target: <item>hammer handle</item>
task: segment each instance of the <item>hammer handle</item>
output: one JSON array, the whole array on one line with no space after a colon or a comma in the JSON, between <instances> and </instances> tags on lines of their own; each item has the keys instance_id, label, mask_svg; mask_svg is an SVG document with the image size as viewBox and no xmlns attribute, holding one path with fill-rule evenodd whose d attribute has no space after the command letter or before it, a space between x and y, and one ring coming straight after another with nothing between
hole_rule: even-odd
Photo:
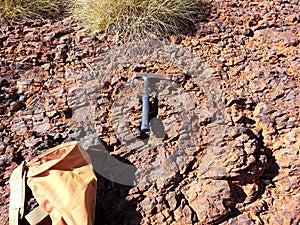
<instances>
[{"instance_id":1,"label":"hammer handle","mask_svg":"<svg viewBox=\"0 0 300 225\"><path fill-rule=\"evenodd\" d=\"M148 131L150 130L149 127L149 96L144 96L143 99L142 114L142 118L141 131L146 132L144 131Z\"/></svg>"}]
</instances>

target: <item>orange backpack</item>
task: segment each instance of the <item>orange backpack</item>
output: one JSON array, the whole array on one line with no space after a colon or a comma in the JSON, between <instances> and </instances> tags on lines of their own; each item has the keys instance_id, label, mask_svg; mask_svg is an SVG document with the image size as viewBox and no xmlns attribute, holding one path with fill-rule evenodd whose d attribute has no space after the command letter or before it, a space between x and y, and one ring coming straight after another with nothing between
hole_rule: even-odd
<instances>
[{"instance_id":1,"label":"orange backpack","mask_svg":"<svg viewBox=\"0 0 300 225\"><path fill-rule=\"evenodd\" d=\"M29 224L47 224L46 219L49 214L52 225L92 225L94 222L97 183L95 174L91 162L90 158L86 151L76 142L69 142L50 149L26 163L24 162L15 169L12 174L10 180L10 196L9 219L10 225L19 225L21 220L24 216L25 190L27 185L32 191L33 195L40 205L27 215L25 217Z\"/></svg>"}]
</instances>

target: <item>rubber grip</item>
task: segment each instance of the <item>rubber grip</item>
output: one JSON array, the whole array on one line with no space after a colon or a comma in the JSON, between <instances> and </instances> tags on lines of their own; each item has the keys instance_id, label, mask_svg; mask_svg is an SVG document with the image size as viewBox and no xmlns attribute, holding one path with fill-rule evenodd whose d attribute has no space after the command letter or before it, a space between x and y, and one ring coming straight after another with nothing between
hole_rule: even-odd
<instances>
[{"instance_id":1,"label":"rubber grip","mask_svg":"<svg viewBox=\"0 0 300 225\"><path fill-rule=\"evenodd\" d=\"M143 98L142 115L141 131L146 132L144 131L148 131L150 130L149 127L149 96L144 96Z\"/></svg>"}]
</instances>

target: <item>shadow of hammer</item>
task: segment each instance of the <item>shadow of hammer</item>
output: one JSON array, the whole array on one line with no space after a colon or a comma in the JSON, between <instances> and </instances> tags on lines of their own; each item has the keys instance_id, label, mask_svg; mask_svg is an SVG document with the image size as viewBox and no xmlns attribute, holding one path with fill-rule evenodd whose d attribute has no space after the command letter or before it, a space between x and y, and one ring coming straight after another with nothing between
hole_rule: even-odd
<instances>
[{"instance_id":1,"label":"shadow of hammer","mask_svg":"<svg viewBox=\"0 0 300 225\"><path fill-rule=\"evenodd\" d=\"M137 73L136 78L145 80L144 81L144 92L142 110L142 117L141 130L142 132L146 132L150 130L149 125L149 85L151 79L151 83L153 82L157 82L161 80L170 80L166 78L156 74L148 73Z\"/></svg>"}]
</instances>

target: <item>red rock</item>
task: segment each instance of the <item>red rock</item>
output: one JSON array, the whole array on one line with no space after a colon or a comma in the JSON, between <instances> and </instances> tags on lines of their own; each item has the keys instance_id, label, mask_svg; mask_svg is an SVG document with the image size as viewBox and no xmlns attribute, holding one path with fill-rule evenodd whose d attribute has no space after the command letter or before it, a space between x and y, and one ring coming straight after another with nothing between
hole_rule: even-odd
<instances>
[{"instance_id":1,"label":"red rock","mask_svg":"<svg viewBox=\"0 0 300 225\"><path fill-rule=\"evenodd\" d=\"M297 224L299 220L299 130L299 73L298 44L299 22L297 1L258 1L254 2L232 1L218 1L210 2L210 16L194 25L198 28L195 35L174 37L173 44L147 40L142 47L138 41L124 45L112 43L111 37L104 34L91 37L70 19L55 22L27 23L0 29L0 74L1 78L0 91L1 116L0 152L5 164L0 159L0 223L8 223L8 181L11 171L21 160L16 153L27 159L64 140L79 139L87 146L97 144L95 135L105 142L112 155L134 165L141 171L142 177L152 180L143 186L128 189L99 178L98 204L102 206L101 224L234 224ZM141 105L140 98L133 100L133 95L137 90L137 86L133 87L130 79L137 70L165 74L177 82L183 98L177 104L169 98L171 89L161 90L157 109L157 118L161 119L167 136L163 138L156 137L151 130L149 139L133 139L140 136ZM81 117L78 109L89 101L97 103L96 111L86 113L95 115L97 135L90 134L85 121L74 121ZM18 101L25 102L26 107L18 109ZM81 61L86 56L92 69ZM93 84L102 84L102 90ZM223 99L229 100L226 108ZM130 150L132 146L141 151ZM134 142L127 146L127 140ZM94 55L101 55L96 60ZM210 81L203 81L205 76ZM93 95L89 100L86 95ZM84 139L81 135L87 133Z\"/></svg>"},{"instance_id":2,"label":"red rock","mask_svg":"<svg viewBox=\"0 0 300 225\"><path fill-rule=\"evenodd\" d=\"M177 44L177 45L181 43L182 41L181 37L176 35L171 35L170 38L169 38L172 43Z\"/></svg>"}]
</instances>

